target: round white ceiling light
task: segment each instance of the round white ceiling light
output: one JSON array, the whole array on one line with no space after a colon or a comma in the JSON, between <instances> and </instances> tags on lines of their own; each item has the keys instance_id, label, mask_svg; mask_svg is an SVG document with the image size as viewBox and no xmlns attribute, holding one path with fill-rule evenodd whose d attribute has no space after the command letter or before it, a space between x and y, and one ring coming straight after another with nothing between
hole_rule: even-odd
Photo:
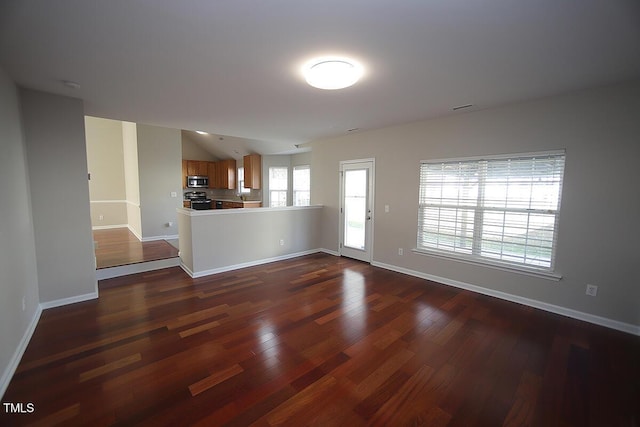
<instances>
[{"instance_id":1,"label":"round white ceiling light","mask_svg":"<svg viewBox=\"0 0 640 427\"><path fill-rule=\"evenodd\" d=\"M307 83L316 88L327 90L333 90L345 88L354 85L362 76L364 71L361 65L355 61L347 58L333 57L328 58L319 58L309 62L304 69L304 73Z\"/></svg>"}]
</instances>

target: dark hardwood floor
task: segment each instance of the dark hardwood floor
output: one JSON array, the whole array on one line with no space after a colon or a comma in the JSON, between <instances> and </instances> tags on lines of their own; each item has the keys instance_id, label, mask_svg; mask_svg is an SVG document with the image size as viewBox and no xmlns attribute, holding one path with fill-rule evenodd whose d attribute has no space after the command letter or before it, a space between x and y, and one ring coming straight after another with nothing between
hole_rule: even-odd
<instances>
[{"instance_id":1,"label":"dark hardwood floor","mask_svg":"<svg viewBox=\"0 0 640 427\"><path fill-rule=\"evenodd\" d=\"M637 426L639 421L639 374L640 338L512 303L399 274L348 259L318 254L192 280L178 267L100 281L100 299L44 311L31 341L2 402L34 403L34 413L11 416L0 412L0 425L203 425L285 425L565 426Z\"/></svg>"},{"instance_id":2,"label":"dark hardwood floor","mask_svg":"<svg viewBox=\"0 0 640 427\"><path fill-rule=\"evenodd\" d=\"M171 258L178 256L178 249L173 246L165 240L142 242L136 238L134 234L127 228L118 228L114 229L94 230L93 233L95 245L96 263L98 269L125 265Z\"/></svg>"}]
</instances>

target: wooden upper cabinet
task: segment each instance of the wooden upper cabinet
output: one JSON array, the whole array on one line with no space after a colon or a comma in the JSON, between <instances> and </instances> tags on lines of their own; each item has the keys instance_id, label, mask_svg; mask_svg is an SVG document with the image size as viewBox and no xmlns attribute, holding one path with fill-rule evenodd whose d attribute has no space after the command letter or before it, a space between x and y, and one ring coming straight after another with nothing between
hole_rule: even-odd
<instances>
[{"instance_id":1,"label":"wooden upper cabinet","mask_svg":"<svg viewBox=\"0 0 640 427\"><path fill-rule=\"evenodd\" d=\"M258 154L251 154L243 157L244 164L244 187L254 189L261 189L261 156Z\"/></svg>"},{"instance_id":2,"label":"wooden upper cabinet","mask_svg":"<svg viewBox=\"0 0 640 427\"><path fill-rule=\"evenodd\" d=\"M187 160L187 176L208 176L208 163L210 162L205 161L191 160Z\"/></svg>"},{"instance_id":3,"label":"wooden upper cabinet","mask_svg":"<svg viewBox=\"0 0 640 427\"><path fill-rule=\"evenodd\" d=\"M227 159L217 162L218 166L217 165L218 170L217 173L219 186L215 188L230 189L236 189L236 159Z\"/></svg>"},{"instance_id":4,"label":"wooden upper cabinet","mask_svg":"<svg viewBox=\"0 0 640 427\"><path fill-rule=\"evenodd\" d=\"M208 170L209 184L209 188L214 189L220 188L219 181L219 177L218 170L219 162L208 162Z\"/></svg>"},{"instance_id":5,"label":"wooden upper cabinet","mask_svg":"<svg viewBox=\"0 0 640 427\"><path fill-rule=\"evenodd\" d=\"M183 159L182 162L182 187L185 188L186 188L187 184L186 182L186 178L188 175L188 167L187 165L188 161Z\"/></svg>"}]
</instances>

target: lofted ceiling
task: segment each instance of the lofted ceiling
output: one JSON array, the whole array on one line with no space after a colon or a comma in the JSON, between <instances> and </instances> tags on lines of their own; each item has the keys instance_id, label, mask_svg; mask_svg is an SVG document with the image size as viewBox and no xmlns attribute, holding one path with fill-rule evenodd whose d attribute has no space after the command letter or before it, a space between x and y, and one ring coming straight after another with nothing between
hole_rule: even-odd
<instances>
[{"instance_id":1,"label":"lofted ceiling","mask_svg":"<svg viewBox=\"0 0 640 427\"><path fill-rule=\"evenodd\" d=\"M351 129L370 129L522 101L640 77L640 2L636 0L546 0L526 1L500 0L273 0L157 0L153 1L5 0L0 3L0 65L19 85L83 99L87 115L189 130L203 130L236 141L238 145L265 154L297 152L309 141L345 134ZM307 86L299 69L309 58L327 54L348 55L365 65L365 77L355 86L337 91L324 91ZM63 79L80 84L75 90L62 84ZM466 103L474 106L454 113L452 108Z\"/></svg>"}]
</instances>

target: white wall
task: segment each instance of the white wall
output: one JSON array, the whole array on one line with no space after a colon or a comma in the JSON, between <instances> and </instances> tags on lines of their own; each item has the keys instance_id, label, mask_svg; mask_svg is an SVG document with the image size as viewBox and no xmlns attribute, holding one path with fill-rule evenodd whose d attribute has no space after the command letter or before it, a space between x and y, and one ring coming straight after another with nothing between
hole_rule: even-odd
<instances>
[{"instance_id":1,"label":"white wall","mask_svg":"<svg viewBox=\"0 0 640 427\"><path fill-rule=\"evenodd\" d=\"M0 399L4 393L26 344L26 340L35 324L39 310L38 281L30 192L26 157L22 131L17 87L0 68L0 229Z\"/></svg>"},{"instance_id":2,"label":"white wall","mask_svg":"<svg viewBox=\"0 0 640 427\"><path fill-rule=\"evenodd\" d=\"M89 183L89 192L91 204L91 221L94 228L118 226L127 226L127 214L122 122L118 121L86 116L85 121L87 160L88 170L91 176Z\"/></svg>"},{"instance_id":3,"label":"white wall","mask_svg":"<svg viewBox=\"0 0 640 427\"><path fill-rule=\"evenodd\" d=\"M181 135L180 130L137 124L137 139L140 203L142 234L142 240L150 240L177 236L178 232L176 209L182 206L182 194ZM171 192L175 192L176 196L171 198ZM166 225L171 222L171 226Z\"/></svg>"},{"instance_id":4,"label":"white wall","mask_svg":"<svg viewBox=\"0 0 640 427\"><path fill-rule=\"evenodd\" d=\"M97 297L97 286L93 242L90 217L83 105L82 100L26 89L20 89L21 112L28 164L38 277L40 302L52 304L62 303L68 299L85 299Z\"/></svg>"},{"instance_id":5,"label":"white wall","mask_svg":"<svg viewBox=\"0 0 640 427\"><path fill-rule=\"evenodd\" d=\"M638 226L640 169L637 164L640 157L640 81L629 84L597 89L503 107L459 114L432 120L385 128L331 139L316 141L312 144L312 204L324 204L322 226L322 247L336 251L338 242L338 161L372 157L376 159L375 229L373 259L377 262L472 285L621 322L628 325L640 325L640 270L636 267L640 262L640 230ZM560 222L556 271L564 276L559 282L412 253L416 245L419 160L494 154L540 151L566 148L567 157ZM600 286L596 298L584 295L587 282ZM400 247L405 249L404 256L397 255ZM388 203L391 212L383 213Z\"/></svg>"}]
</instances>

